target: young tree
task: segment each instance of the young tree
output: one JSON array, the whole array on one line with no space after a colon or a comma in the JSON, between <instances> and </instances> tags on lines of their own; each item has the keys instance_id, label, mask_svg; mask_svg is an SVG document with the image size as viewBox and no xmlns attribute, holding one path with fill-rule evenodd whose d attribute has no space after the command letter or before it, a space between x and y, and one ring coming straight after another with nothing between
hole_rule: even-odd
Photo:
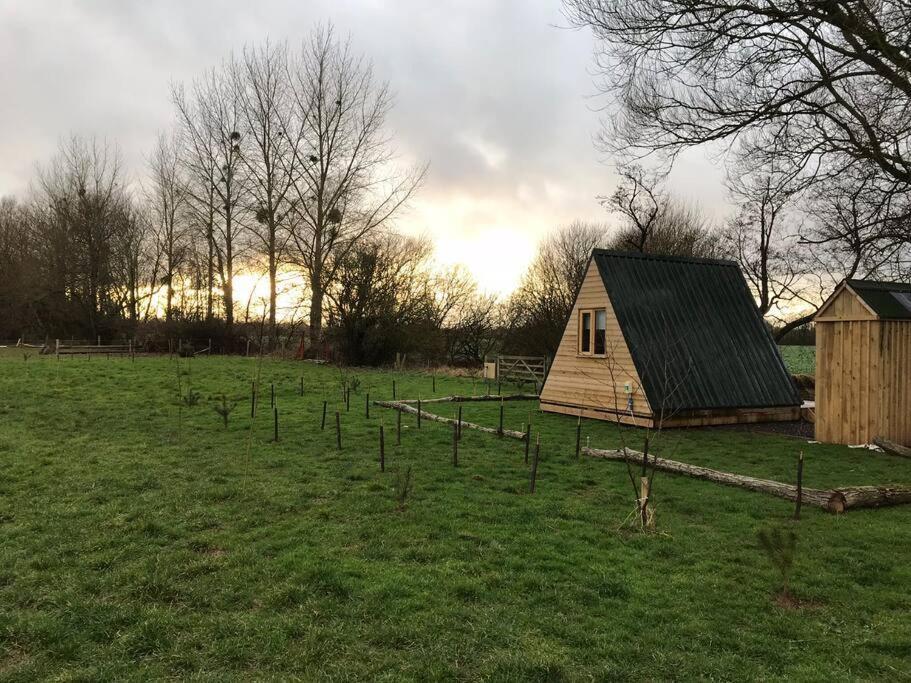
<instances>
[{"instance_id":1,"label":"young tree","mask_svg":"<svg viewBox=\"0 0 911 683\"><path fill-rule=\"evenodd\" d=\"M291 234L293 261L303 269L311 287L310 330L313 340L321 334L323 319L323 301L327 292L337 281L341 264L360 241L380 227L389 223L407 202L423 178L423 168L400 173L393 166L393 150L384 128L391 101L388 85L375 80L371 63L354 54L350 44L338 41L331 28L318 29L304 45L300 56L290 64L287 78L292 92L292 113L283 123L283 132L291 142L292 154L289 163L296 164L297 170L290 172L294 180L295 219Z\"/></svg>"}]
</instances>

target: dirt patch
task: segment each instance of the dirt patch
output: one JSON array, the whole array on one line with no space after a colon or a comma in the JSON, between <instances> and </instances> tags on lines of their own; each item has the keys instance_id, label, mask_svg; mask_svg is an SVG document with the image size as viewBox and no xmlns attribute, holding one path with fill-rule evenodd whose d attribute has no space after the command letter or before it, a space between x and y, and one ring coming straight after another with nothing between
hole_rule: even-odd
<instances>
[{"instance_id":1,"label":"dirt patch","mask_svg":"<svg viewBox=\"0 0 911 683\"><path fill-rule=\"evenodd\" d=\"M791 593L781 592L775 596L773 603L779 608L785 610L798 610L818 608L820 604L814 601L801 599Z\"/></svg>"}]
</instances>

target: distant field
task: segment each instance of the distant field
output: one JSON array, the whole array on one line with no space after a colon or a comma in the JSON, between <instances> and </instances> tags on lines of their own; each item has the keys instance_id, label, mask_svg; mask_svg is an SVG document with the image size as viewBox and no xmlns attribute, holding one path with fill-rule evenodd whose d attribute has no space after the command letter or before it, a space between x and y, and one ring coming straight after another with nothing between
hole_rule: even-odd
<instances>
[{"instance_id":1,"label":"distant field","mask_svg":"<svg viewBox=\"0 0 911 683\"><path fill-rule=\"evenodd\" d=\"M404 417L401 448L394 445L395 413L375 407L365 416L366 398L390 398L393 378L399 397L432 396L432 379L427 374L353 370L360 382L347 414L342 406L339 369L298 363L215 357L176 362L163 357L127 359L32 357L12 353L0 358L0 673L4 680L285 679L449 680L896 679L911 677L911 507L852 512L839 518L806 507L800 524L790 522L791 504L768 496L659 473L654 483L659 534L645 535L619 529L634 507L624 464L574 458L575 420L536 412L536 402L505 402L505 426L517 429L531 416L543 450L537 493L530 496L522 443L465 430L457 469L451 463L452 432L446 425ZM710 429L666 432L652 447L660 455L755 476L791 480L799 450L806 456L805 485L813 487L890 482L911 484L911 461L779 436ZM787 524L800 533L792 590L808 605L795 611L772 604L777 575L756 542L757 529ZM607 447L620 445L614 425L585 422L582 442ZM394 478L408 466L413 468L413 492L404 511L397 511L393 496ZM436 381L436 395L482 391L481 383L446 377ZM464 406L464 418L495 426L498 405L477 403ZM280 442L273 443L269 388L273 382L280 412ZM250 418L250 382L259 371L263 390L257 418ZM226 430L214 409L222 393L237 403ZM387 472L379 472L376 441L380 425L386 426ZM177 382L199 394L198 404L178 409ZM340 409L344 447L337 451L332 424ZM320 431L322 400L328 400L327 430ZM455 404L436 404L433 409L452 417ZM641 446L641 434L629 431L630 445Z\"/></svg>"},{"instance_id":2,"label":"distant field","mask_svg":"<svg viewBox=\"0 0 911 683\"><path fill-rule=\"evenodd\" d=\"M785 363L792 374L802 374L815 375L815 368L816 350L814 346L779 346Z\"/></svg>"}]
</instances>

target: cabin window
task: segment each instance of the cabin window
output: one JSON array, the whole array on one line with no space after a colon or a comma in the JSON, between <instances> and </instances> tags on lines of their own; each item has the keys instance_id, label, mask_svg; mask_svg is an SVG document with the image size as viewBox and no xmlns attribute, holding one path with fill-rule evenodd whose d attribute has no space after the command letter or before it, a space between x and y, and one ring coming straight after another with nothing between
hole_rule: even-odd
<instances>
[{"instance_id":1,"label":"cabin window","mask_svg":"<svg viewBox=\"0 0 911 683\"><path fill-rule=\"evenodd\" d=\"M606 309L595 309L579 311L579 353L585 355L604 356L606 352Z\"/></svg>"},{"instance_id":2,"label":"cabin window","mask_svg":"<svg viewBox=\"0 0 911 683\"><path fill-rule=\"evenodd\" d=\"M581 313L580 353L591 353L591 312L586 311Z\"/></svg>"},{"instance_id":3,"label":"cabin window","mask_svg":"<svg viewBox=\"0 0 911 683\"><path fill-rule=\"evenodd\" d=\"M594 345L594 355L605 355L606 351L606 310L597 310L595 314Z\"/></svg>"}]
</instances>

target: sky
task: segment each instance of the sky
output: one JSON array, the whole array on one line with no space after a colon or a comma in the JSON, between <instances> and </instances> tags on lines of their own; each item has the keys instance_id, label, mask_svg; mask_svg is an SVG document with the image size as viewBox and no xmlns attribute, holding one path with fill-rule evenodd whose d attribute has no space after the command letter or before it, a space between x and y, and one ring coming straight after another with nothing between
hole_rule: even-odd
<instances>
[{"instance_id":1,"label":"sky","mask_svg":"<svg viewBox=\"0 0 911 683\"><path fill-rule=\"evenodd\" d=\"M439 265L464 264L487 292L506 294L516 286L538 243L548 232L577 219L616 224L597 200L616 187L611 161L596 150L592 140L612 104L597 95L592 71L594 43L588 31L568 29L559 0L285 0L251 2L178 0L0 0L0 195L25 195L38 163L49 160L61 138L75 132L116 142L133 177L140 177L157 134L173 123L170 85L191 80L233 52L266 39L300 44L317 24L332 23L339 34L350 38L356 50L373 61L378 78L389 82L396 101L388 123L402 165L430 163L426 182L396 226L406 232L431 236ZM698 203L717 218L727 212L721 172L714 160L696 151L678 160L668 186L682 200Z\"/></svg>"}]
</instances>

